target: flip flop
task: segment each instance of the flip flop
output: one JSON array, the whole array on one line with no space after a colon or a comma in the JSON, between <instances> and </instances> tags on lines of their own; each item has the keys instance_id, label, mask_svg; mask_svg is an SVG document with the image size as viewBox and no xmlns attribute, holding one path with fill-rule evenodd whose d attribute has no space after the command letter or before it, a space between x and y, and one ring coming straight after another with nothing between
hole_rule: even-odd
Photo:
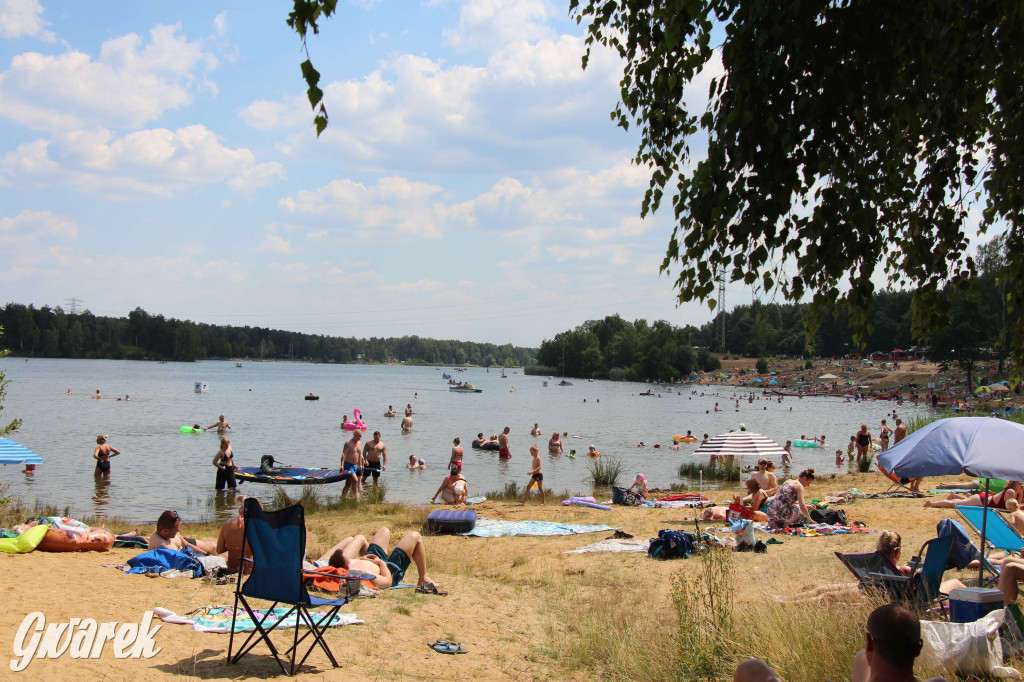
<instances>
[{"instance_id":1,"label":"flip flop","mask_svg":"<svg viewBox=\"0 0 1024 682\"><path fill-rule=\"evenodd\" d=\"M439 639L432 644L428 644L432 649L440 653L449 654L464 654L469 652L462 647L460 643L454 643L443 639Z\"/></svg>"},{"instance_id":2,"label":"flip flop","mask_svg":"<svg viewBox=\"0 0 1024 682\"><path fill-rule=\"evenodd\" d=\"M442 596L448 595L448 591L440 590L431 581L427 581L417 587L416 592L424 594L432 594Z\"/></svg>"}]
</instances>

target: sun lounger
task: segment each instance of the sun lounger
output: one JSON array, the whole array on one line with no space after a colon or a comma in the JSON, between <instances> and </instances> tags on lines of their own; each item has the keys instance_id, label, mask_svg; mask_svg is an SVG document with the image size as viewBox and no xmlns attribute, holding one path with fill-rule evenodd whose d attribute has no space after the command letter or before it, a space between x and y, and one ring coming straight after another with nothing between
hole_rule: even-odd
<instances>
[{"instance_id":1,"label":"sun lounger","mask_svg":"<svg viewBox=\"0 0 1024 682\"><path fill-rule=\"evenodd\" d=\"M955 510L967 526L980 536L983 523L987 512L987 521L985 521L985 543L989 549L998 549L1005 552L1020 553L1024 547L1024 537L1001 516L996 509L990 507L968 506L957 506Z\"/></svg>"}]
</instances>

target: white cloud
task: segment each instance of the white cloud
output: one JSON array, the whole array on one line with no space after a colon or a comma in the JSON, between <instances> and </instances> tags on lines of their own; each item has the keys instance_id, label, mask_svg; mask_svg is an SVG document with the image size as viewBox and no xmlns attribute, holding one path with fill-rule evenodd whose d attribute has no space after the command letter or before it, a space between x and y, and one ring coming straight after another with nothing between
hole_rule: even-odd
<instances>
[{"instance_id":1,"label":"white cloud","mask_svg":"<svg viewBox=\"0 0 1024 682\"><path fill-rule=\"evenodd\" d=\"M49 242L53 239L76 239L79 233L77 224L73 219L46 211L23 210L17 216L0 218L0 244L8 246L14 243L33 243L41 241L45 238Z\"/></svg>"},{"instance_id":2,"label":"white cloud","mask_svg":"<svg viewBox=\"0 0 1024 682\"><path fill-rule=\"evenodd\" d=\"M46 42L55 42L55 35L50 31L45 29L46 24L41 17L43 9L38 0L0 0L0 37L9 38L15 38L23 35L28 36L39 37Z\"/></svg>"},{"instance_id":3,"label":"white cloud","mask_svg":"<svg viewBox=\"0 0 1024 682\"><path fill-rule=\"evenodd\" d=\"M517 40L532 41L552 36L552 30L547 24L557 10L544 0L470 0L461 7L459 25L455 28L444 32L445 37L452 46L463 49L488 48L496 44L504 44Z\"/></svg>"},{"instance_id":4,"label":"white cloud","mask_svg":"<svg viewBox=\"0 0 1024 682\"><path fill-rule=\"evenodd\" d=\"M156 26L150 33L150 42L146 46L137 34L128 34L104 42L97 60L82 52L71 50L56 56L30 52L15 56L8 71L0 73L0 116L39 130L64 131L89 127L136 128L161 117L165 111L191 104L197 64L202 63L209 69L215 68L216 60L204 52L198 42L189 42L179 34L179 26Z\"/></svg>"},{"instance_id":5,"label":"white cloud","mask_svg":"<svg viewBox=\"0 0 1024 682\"><path fill-rule=\"evenodd\" d=\"M273 234L268 234L260 245L259 250L262 252L269 252L283 254L289 254L294 252L290 245L289 241L283 238Z\"/></svg>"},{"instance_id":6,"label":"white cloud","mask_svg":"<svg viewBox=\"0 0 1024 682\"><path fill-rule=\"evenodd\" d=\"M227 29L226 19L227 11L225 10L214 17L213 22L218 35L222 36L226 33Z\"/></svg>"},{"instance_id":7,"label":"white cloud","mask_svg":"<svg viewBox=\"0 0 1024 682\"><path fill-rule=\"evenodd\" d=\"M125 198L137 194L168 196L185 187L211 184L227 180L232 189L243 193L268 186L284 176L284 169L276 162L257 164L252 152L244 148L233 148L223 145L214 133L201 124L171 130L163 128L139 131L118 138L106 129L59 134L51 141L40 140L22 145L0 159L0 185L30 186L34 187L72 185L85 192Z\"/></svg>"}]
</instances>

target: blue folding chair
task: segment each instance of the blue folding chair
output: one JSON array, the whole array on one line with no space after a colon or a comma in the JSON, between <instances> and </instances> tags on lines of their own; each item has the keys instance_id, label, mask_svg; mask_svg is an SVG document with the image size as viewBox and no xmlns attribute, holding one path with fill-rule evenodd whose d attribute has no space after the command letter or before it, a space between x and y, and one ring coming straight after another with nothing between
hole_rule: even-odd
<instances>
[{"instance_id":1,"label":"blue folding chair","mask_svg":"<svg viewBox=\"0 0 1024 682\"><path fill-rule=\"evenodd\" d=\"M251 551L251 571L243 584L241 571L236 585L235 604L227 663L234 664L261 642L265 642L284 673L288 675L294 674L299 646L311 634L314 640L297 664L302 665L317 644L321 647L335 668L339 665L323 637L324 631L333 622L340 607L349 601L344 583L341 592L345 597L334 599L310 597L303 581L309 572L302 570L306 538L303 506L295 505L273 512L265 512L256 498L248 498L244 504L244 541ZM275 628L294 613L296 626L291 647L280 655L270 636ZM256 626L232 657L234 631L240 602ZM249 604L251 599L269 600L273 604L261 615ZM291 606L283 615L273 612L279 603ZM328 607L326 613L310 613L309 608ZM299 625L305 625L308 629L300 638ZM290 670L286 668L282 658L290 660ZM275 615L269 625L266 620Z\"/></svg>"},{"instance_id":2,"label":"blue folding chair","mask_svg":"<svg viewBox=\"0 0 1024 682\"><path fill-rule=\"evenodd\" d=\"M900 573L892 576L891 565L886 559L884 570L879 572L868 572L867 577L862 582L867 586L882 590L894 601L910 604L918 604L927 608L948 597L939 591L954 537L948 535L929 540L923 544L919 553L908 564L911 570L909 576L905 576Z\"/></svg>"},{"instance_id":3,"label":"blue folding chair","mask_svg":"<svg viewBox=\"0 0 1024 682\"><path fill-rule=\"evenodd\" d=\"M1024 539L998 512L995 508L975 506L957 506L955 509L957 513L972 530L980 536L983 522L985 526L985 543L988 549L997 549L1007 552L1020 553L1024 548Z\"/></svg>"}]
</instances>

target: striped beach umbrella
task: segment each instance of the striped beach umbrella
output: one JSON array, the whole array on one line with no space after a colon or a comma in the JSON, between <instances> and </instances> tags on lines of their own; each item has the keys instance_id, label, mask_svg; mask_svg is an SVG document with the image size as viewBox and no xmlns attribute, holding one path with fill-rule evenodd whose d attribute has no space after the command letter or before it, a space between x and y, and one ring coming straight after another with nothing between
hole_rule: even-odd
<instances>
[{"instance_id":1,"label":"striped beach umbrella","mask_svg":"<svg viewBox=\"0 0 1024 682\"><path fill-rule=\"evenodd\" d=\"M43 461L41 457L22 445L14 441L7 439L0 439L0 464L18 464L22 463L31 464L41 464Z\"/></svg>"},{"instance_id":2,"label":"striped beach umbrella","mask_svg":"<svg viewBox=\"0 0 1024 682\"><path fill-rule=\"evenodd\" d=\"M781 457L785 452L782 446L766 436L745 430L725 433L711 438L705 443L701 444L692 454L703 456L713 455L722 456L746 456L769 457Z\"/></svg>"}]
</instances>

